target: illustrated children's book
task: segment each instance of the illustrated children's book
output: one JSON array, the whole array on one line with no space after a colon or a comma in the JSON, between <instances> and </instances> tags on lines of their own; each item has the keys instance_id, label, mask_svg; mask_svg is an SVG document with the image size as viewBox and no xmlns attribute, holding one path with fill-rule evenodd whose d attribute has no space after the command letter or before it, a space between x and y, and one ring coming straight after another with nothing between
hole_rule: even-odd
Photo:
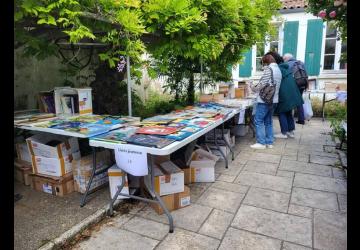
<instances>
[{"instance_id":1,"label":"illustrated children's book","mask_svg":"<svg viewBox=\"0 0 360 250\"><path fill-rule=\"evenodd\" d=\"M178 131L178 129L174 127L156 126L147 126L139 128L136 132L138 134L142 134L159 135L166 135L174 133L177 131Z\"/></svg>"},{"instance_id":2,"label":"illustrated children's book","mask_svg":"<svg viewBox=\"0 0 360 250\"><path fill-rule=\"evenodd\" d=\"M108 133L103 134L92 137L93 140L97 140L102 141L117 143L124 143L126 142L125 139L126 138L134 134L138 128L139 127L133 127L129 126L131 127L120 128L120 129L113 130Z\"/></svg>"},{"instance_id":3,"label":"illustrated children's book","mask_svg":"<svg viewBox=\"0 0 360 250\"><path fill-rule=\"evenodd\" d=\"M125 138L125 142L126 141L129 143L150 147L162 148L174 142L175 140L159 137L150 135L138 134L134 134L129 137Z\"/></svg>"}]
</instances>

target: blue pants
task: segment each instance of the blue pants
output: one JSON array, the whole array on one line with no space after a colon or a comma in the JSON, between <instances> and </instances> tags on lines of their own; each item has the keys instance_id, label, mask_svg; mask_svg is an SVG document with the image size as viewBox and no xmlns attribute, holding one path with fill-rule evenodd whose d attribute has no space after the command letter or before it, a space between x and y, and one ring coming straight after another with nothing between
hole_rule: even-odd
<instances>
[{"instance_id":1,"label":"blue pants","mask_svg":"<svg viewBox=\"0 0 360 250\"><path fill-rule=\"evenodd\" d=\"M297 107L298 121L299 122L303 123L305 120L304 115L304 111L302 103L301 105L300 105ZM305 89L300 89L301 96L303 94L304 90Z\"/></svg>"},{"instance_id":2,"label":"blue pants","mask_svg":"<svg viewBox=\"0 0 360 250\"><path fill-rule=\"evenodd\" d=\"M292 111L288 111L288 112L279 113L279 119L281 131L282 134L287 134L285 133L290 132L294 130L295 130L295 124L294 119L292 115Z\"/></svg>"},{"instance_id":3,"label":"blue pants","mask_svg":"<svg viewBox=\"0 0 360 250\"><path fill-rule=\"evenodd\" d=\"M257 143L259 143L263 145L269 145L273 144L274 139L273 134L273 128L272 117L274 108L273 105L271 105L263 103L257 103L254 119L254 123L256 131L256 139Z\"/></svg>"}]
</instances>

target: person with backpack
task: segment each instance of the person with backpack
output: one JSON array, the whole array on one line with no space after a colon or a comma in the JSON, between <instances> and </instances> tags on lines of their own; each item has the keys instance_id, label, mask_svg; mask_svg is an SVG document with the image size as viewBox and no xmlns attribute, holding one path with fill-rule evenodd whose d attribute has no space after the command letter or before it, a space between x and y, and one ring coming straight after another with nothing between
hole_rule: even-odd
<instances>
[{"instance_id":1,"label":"person with backpack","mask_svg":"<svg viewBox=\"0 0 360 250\"><path fill-rule=\"evenodd\" d=\"M282 57L278 53L274 52L269 52L275 59L278 65L281 72L282 76L279 92L279 99L275 111L278 114L279 118L281 133L273 135L276 138L281 138L285 139L289 137L293 138L294 136L295 124L294 119L292 114L292 110L296 107L303 104L303 100L292 73L292 71L287 63L285 63Z\"/></svg>"},{"instance_id":2,"label":"person with backpack","mask_svg":"<svg viewBox=\"0 0 360 250\"><path fill-rule=\"evenodd\" d=\"M273 132L273 122L272 118L275 106L278 102L279 92L281 80L282 76L279 68L274 58L269 54L262 56L263 74L259 81L256 85L250 85L252 91L257 94L255 111L254 120L256 139L256 143L250 146L250 147L254 149L258 149L273 148L273 143L274 139Z\"/></svg>"},{"instance_id":3,"label":"person with backpack","mask_svg":"<svg viewBox=\"0 0 360 250\"><path fill-rule=\"evenodd\" d=\"M304 91L308 88L308 75L305 69L305 67L304 63L299 60L295 59L292 54L288 53L286 53L283 57L284 61L288 64L290 69L292 72L297 85L301 95L302 96ZM296 123L304 125L305 123L304 112L303 105L299 105L297 108L298 117L298 121Z\"/></svg>"}]
</instances>

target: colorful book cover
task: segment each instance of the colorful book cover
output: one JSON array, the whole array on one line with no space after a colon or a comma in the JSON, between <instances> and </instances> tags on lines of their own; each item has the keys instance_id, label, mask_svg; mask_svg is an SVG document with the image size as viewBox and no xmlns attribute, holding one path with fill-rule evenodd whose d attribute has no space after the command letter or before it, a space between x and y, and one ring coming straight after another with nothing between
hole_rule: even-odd
<instances>
[{"instance_id":1,"label":"colorful book cover","mask_svg":"<svg viewBox=\"0 0 360 250\"><path fill-rule=\"evenodd\" d=\"M173 127L157 126L147 126L139 128L136 132L138 134L142 134L159 135L166 135L174 133L177 131L178 131L178 129Z\"/></svg>"},{"instance_id":2,"label":"colorful book cover","mask_svg":"<svg viewBox=\"0 0 360 250\"><path fill-rule=\"evenodd\" d=\"M188 132L195 133L201 130L202 130L202 128L197 126L191 126L191 125L186 127L180 130L183 132Z\"/></svg>"},{"instance_id":3,"label":"colorful book cover","mask_svg":"<svg viewBox=\"0 0 360 250\"><path fill-rule=\"evenodd\" d=\"M160 137L149 135L139 134L135 134L131 136L124 139L129 143L130 143L143 146L151 147L162 148L176 141L174 140Z\"/></svg>"},{"instance_id":4,"label":"colorful book cover","mask_svg":"<svg viewBox=\"0 0 360 250\"><path fill-rule=\"evenodd\" d=\"M192 135L193 134L192 132L182 131L178 131L178 132L165 136L165 138L172 139L178 141L180 141Z\"/></svg>"}]
</instances>

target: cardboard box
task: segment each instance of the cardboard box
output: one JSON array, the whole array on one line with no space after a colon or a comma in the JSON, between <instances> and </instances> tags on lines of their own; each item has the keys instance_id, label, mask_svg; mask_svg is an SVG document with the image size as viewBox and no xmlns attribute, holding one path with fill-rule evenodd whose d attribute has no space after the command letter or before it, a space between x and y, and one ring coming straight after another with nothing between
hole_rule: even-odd
<instances>
[{"instance_id":1,"label":"cardboard box","mask_svg":"<svg viewBox=\"0 0 360 250\"><path fill-rule=\"evenodd\" d=\"M237 88L235 88L235 98L242 98L246 97L246 87L244 86L240 86Z\"/></svg>"},{"instance_id":2,"label":"cardboard box","mask_svg":"<svg viewBox=\"0 0 360 250\"><path fill-rule=\"evenodd\" d=\"M191 173L190 168L186 163L184 160L180 159L175 159L171 161L178 167L183 170L184 174L184 182L185 186L187 184L193 183L191 181Z\"/></svg>"},{"instance_id":3,"label":"cardboard box","mask_svg":"<svg viewBox=\"0 0 360 250\"><path fill-rule=\"evenodd\" d=\"M202 149L198 149L193 152L193 153L187 165L189 165L191 169L190 170L191 182L214 182L215 180L215 165L216 163L219 159L219 157Z\"/></svg>"},{"instance_id":4,"label":"cardboard box","mask_svg":"<svg viewBox=\"0 0 360 250\"><path fill-rule=\"evenodd\" d=\"M215 102L219 101L224 100L224 94L220 93L218 94L213 94L213 101Z\"/></svg>"},{"instance_id":5,"label":"cardboard box","mask_svg":"<svg viewBox=\"0 0 360 250\"><path fill-rule=\"evenodd\" d=\"M72 166L72 170L74 178L74 186L76 192L85 193L86 189L92 173L93 165L93 154L79 158L81 159L74 159L71 164ZM96 153L96 169L100 169L107 166L110 166L111 160L111 155L109 150L104 150ZM108 183L108 175L106 171L104 173L94 176L93 180L90 187L90 191L97 189L104 185Z\"/></svg>"},{"instance_id":6,"label":"cardboard box","mask_svg":"<svg viewBox=\"0 0 360 250\"><path fill-rule=\"evenodd\" d=\"M73 174L74 176L78 176L90 178L92 172L93 166L93 156L91 153L90 155L84 156L79 159L73 159L72 164L71 162ZM110 166L111 162L111 154L109 150L102 150L104 151L97 152L96 155L96 169L99 169L105 166L105 165Z\"/></svg>"},{"instance_id":7,"label":"cardboard box","mask_svg":"<svg viewBox=\"0 0 360 250\"><path fill-rule=\"evenodd\" d=\"M32 161L33 173L35 174L39 174L51 176L58 177L64 176L66 174L72 172L72 167L71 162L72 164L73 159L80 159L80 153L78 150L78 152L68 155L63 158L51 158L40 156L32 156Z\"/></svg>"},{"instance_id":8,"label":"cardboard box","mask_svg":"<svg viewBox=\"0 0 360 250\"><path fill-rule=\"evenodd\" d=\"M78 88L62 87L58 87L54 89L54 97L56 114L62 114L63 112L62 106L61 103L61 97L68 94L77 95L78 102L74 104L78 106L79 114L82 115L88 114L92 114L93 111L92 106L92 89L90 88Z\"/></svg>"},{"instance_id":9,"label":"cardboard box","mask_svg":"<svg viewBox=\"0 0 360 250\"><path fill-rule=\"evenodd\" d=\"M98 175L94 176L89 191L92 191L100 188L109 182L109 180L107 172L105 172ZM85 192L90 178L78 176L74 176L74 189L75 191L83 194Z\"/></svg>"},{"instance_id":10,"label":"cardboard box","mask_svg":"<svg viewBox=\"0 0 360 250\"><path fill-rule=\"evenodd\" d=\"M117 187L121 185L122 183L122 176L125 175L125 184L122 190L121 189L121 193L128 194L129 194L129 190L128 181L126 173L121 170L115 163L108 171L109 183L110 189L110 193L111 199L114 197L118 189ZM126 199L130 197L128 197L119 195L117 199Z\"/></svg>"},{"instance_id":11,"label":"cardboard box","mask_svg":"<svg viewBox=\"0 0 360 250\"><path fill-rule=\"evenodd\" d=\"M65 196L65 195L73 192L74 190L74 183L72 174L70 173L58 179L56 179L49 177L41 176L33 174L31 176L31 188L37 191L39 191L58 196Z\"/></svg>"},{"instance_id":12,"label":"cardboard box","mask_svg":"<svg viewBox=\"0 0 360 250\"><path fill-rule=\"evenodd\" d=\"M71 154L75 152L79 151L78 139L73 137L69 137L51 134L38 134L26 139L29 150L32 156L40 156L50 158L62 158Z\"/></svg>"},{"instance_id":13,"label":"cardboard box","mask_svg":"<svg viewBox=\"0 0 360 250\"><path fill-rule=\"evenodd\" d=\"M211 94L204 94L200 95L199 101L202 102L209 102L213 101L213 95Z\"/></svg>"},{"instance_id":14,"label":"cardboard box","mask_svg":"<svg viewBox=\"0 0 360 250\"><path fill-rule=\"evenodd\" d=\"M167 195L161 197L162 200L169 211L173 211L190 205L190 188L186 186L184 186L184 192ZM160 215L164 213L163 209L161 208L159 204L155 203L150 203L150 206Z\"/></svg>"},{"instance_id":15,"label":"cardboard box","mask_svg":"<svg viewBox=\"0 0 360 250\"><path fill-rule=\"evenodd\" d=\"M166 161L154 167L154 187L155 191L161 196L175 193L184 192L184 172L171 161ZM146 175L145 178L145 184L150 188L151 179L151 175Z\"/></svg>"},{"instance_id":16,"label":"cardboard box","mask_svg":"<svg viewBox=\"0 0 360 250\"><path fill-rule=\"evenodd\" d=\"M24 143L17 143L16 146L17 158L20 160L25 161L31 164L31 155L29 151L28 146L26 142L22 142Z\"/></svg>"},{"instance_id":17,"label":"cardboard box","mask_svg":"<svg viewBox=\"0 0 360 250\"><path fill-rule=\"evenodd\" d=\"M208 147L212 154L213 154L219 157L219 160L225 160L224 158L216 146L212 144L207 144ZM226 146L219 146L220 150L224 153L226 157L229 155L230 151L228 147Z\"/></svg>"},{"instance_id":18,"label":"cardboard box","mask_svg":"<svg viewBox=\"0 0 360 250\"><path fill-rule=\"evenodd\" d=\"M31 184L31 179L30 175L32 174L32 167L31 163L19 159L15 159L14 164L15 168L14 171L14 178L21 183L22 183L27 186Z\"/></svg>"}]
</instances>

